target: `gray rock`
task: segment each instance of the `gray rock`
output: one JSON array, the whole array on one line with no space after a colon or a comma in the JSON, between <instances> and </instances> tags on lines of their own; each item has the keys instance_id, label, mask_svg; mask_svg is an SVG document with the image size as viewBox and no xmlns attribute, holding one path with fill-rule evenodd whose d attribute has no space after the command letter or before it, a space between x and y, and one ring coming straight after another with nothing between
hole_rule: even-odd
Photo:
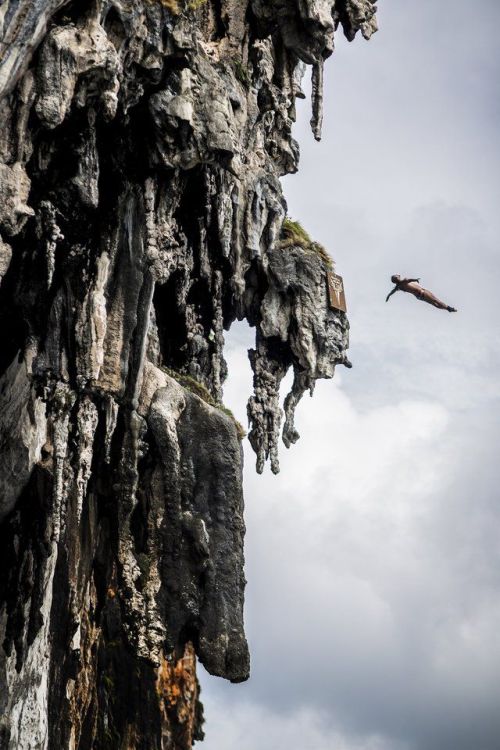
<instances>
[{"instance_id":1,"label":"gray rock","mask_svg":"<svg viewBox=\"0 0 500 750\"><path fill-rule=\"evenodd\" d=\"M223 407L224 333L235 320L246 319L255 329L254 392L249 401L250 439L261 472L267 460L279 471L278 442L282 420L278 388L288 369L294 368L293 388L285 400L284 445L295 443L294 410L302 395L346 360L348 325L346 314L330 309L327 297L328 258L313 243L283 242L282 225L287 212L279 178L298 169L299 149L291 134L305 65L313 66L312 129L321 138L323 61L333 52L338 25L351 40L359 29L367 39L375 29L375 5L369 0L263 0L190 3L186 0L98 0L92 3L58 0L5 0L0 10L0 299L0 551L0 745L1 749L123 747L186 750L203 734L196 659L212 673L236 682L249 677L249 656L243 628L244 573L241 429Z\"/></svg>"},{"instance_id":2,"label":"gray rock","mask_svg":"<svg viewBox=\"0 0 500 750\"><path fill-rule=\"evenodd\" d=\"M0 379L0 522L15 506L18 499L29 480L35 464L40 461L42 448L46 440L46 407L42 399L36 397L24 360L16 357Z\"/></svg>"}]
</instances>

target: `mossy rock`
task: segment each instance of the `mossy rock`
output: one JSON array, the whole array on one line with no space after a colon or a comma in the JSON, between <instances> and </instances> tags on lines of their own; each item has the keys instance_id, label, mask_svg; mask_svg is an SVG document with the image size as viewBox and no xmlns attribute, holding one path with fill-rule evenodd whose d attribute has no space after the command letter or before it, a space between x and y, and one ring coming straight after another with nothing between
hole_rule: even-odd
<instances>
[{"instance_id":1,"label":"mossy rock","mask_svg":"<svg viewBox=\"0 0 500 750\"><path fill-rule=\"evenodd\" d=\"M151 3L159 3L173 15L180 15L184 10L195 11L207 2L207 0L147 0Z\"/></svg>"},{"instance_id":2,"label":"mossy rock","mask_svg":"<svg viewBox=\"0 0 500 750\"><path fill-rule=\"evenodd\" d=\"M236 428L238 439L241 441L247 434L244 428L236 418L231 410L222 404L217 402L213 397L205 385L189 375L181 373L166 367L162 367L163 371L178 382L182 386L211 406L221 411L232 419Z\"/></svg>"},{"instance_id":3,"label":"mossy rock","mask_svg":"<svg viewBox=\"0 0 500 750\"><path fill-rule=\"evenodd\" d=\"M236 79L246 88L249 89L251 84L251 77L248 69L239 58L234 58L231 62Z\"/></svg>"},{"instance_id":4,"label":"mossy rock","mask_svg":"<svg viewBox=\"0 0 500 750\"><path fill-rule=\"evenodd\" d=\"M148 0L148 2L152 4L154 3L158 3L168 10L171 14L175 15L179 15L182 10L181 4L179 0Z\"/></svg>"},{"instance_id":5,"label":"mossy rock","mask_svg":"<svg viewBox=\"0 0 500 750\"><path fill-rule=\"evenodd\" d=\"M163 367L164 372L175 380L185 388L199 397L209 405L217 408L218 404L204 384L200 382L190 375L178 372L167 367Z\"/></svg>"},{"instance_id":6,"label":"mossy rock","mask_svg":"<svg viewBox=\"0 0 500 750\"><path fill-rule=\"evenodd\" d=\"M312 240L307 232L298 221L295 221L288 217L286 217L283 222L281 230L280 242L280 246L284 249L291 247L298 246L306 251L314 253L319 256L324 264L328 269L333 270L334 264L333 260L323 245Z\"/></svg>"},{"instance_id":7,"label":"mossy rock","mask_svg":"<svg viewBox=\"0 0 500 750\"><path fill-rule=\"evenodd\" d=\"M199 8L207 3L207 0L190 0L187 4L187 8L192 11L195 11L199 9Z\"/></svg>"}]
</instances>

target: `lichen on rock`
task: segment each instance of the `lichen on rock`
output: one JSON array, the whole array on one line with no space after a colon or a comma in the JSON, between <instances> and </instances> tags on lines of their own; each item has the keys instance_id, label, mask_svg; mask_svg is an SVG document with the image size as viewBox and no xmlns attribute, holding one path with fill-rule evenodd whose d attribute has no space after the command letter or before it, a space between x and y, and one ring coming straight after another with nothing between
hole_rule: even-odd
<instances>
[{"instance_id":1,"label":"lichen on rock","mask_svg":"<svg viewBox=\"0 0 500 750\"><path fill-rule=\"evenodd\" d=\"M280 384L290 367L295 375L291 392L285 399L283 441L287 447L297 440L293 414L300 398L320 378L331 378L349 346L346 314L331 308L327 297L328 255L316 244L288 233L280 177L298 170L299 149L291 133L305 66L310 65L313 77L312 126L316 139L321 136L323 63L333 50L335 30L341 25L349 40L360 30L367 39L375 29L375 4L369 0L180 1L146 0L5 0L0 13L0 327L0 556L5 575L0 582L0 745L1 749L115 747L187 750L202 735L196 658L212 673L236 682L249 677L249 656L243 628L244 572L241 430L222 404L225 377L224 334L236 320L246 319L256 332L255 349L250 352L255 388L248 405L249 437L261 472L268 458L276 473L281 425Z\"/></svg>"}]
</instances>

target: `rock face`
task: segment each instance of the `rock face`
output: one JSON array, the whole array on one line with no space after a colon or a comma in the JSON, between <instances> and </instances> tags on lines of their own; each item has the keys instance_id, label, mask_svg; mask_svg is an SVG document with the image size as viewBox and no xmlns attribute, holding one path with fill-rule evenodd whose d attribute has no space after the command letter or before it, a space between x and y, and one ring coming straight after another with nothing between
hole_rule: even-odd
<instances>
[{"instance_id":1,"label":"rock face","mask_svg":"<svg viewBox=\"0 0 500 750\"><path fill-rule=\"evenodd\" d=\"M298 147L291 134L305 64L313 66L312 129L319 140L322 115L322 70L339 24L351 40L359 29L367 39L376 28L372 0L114 0L5 0L0 9L0 476L0 744L1 750L120 748L186 750L204 734L195 665L198 657L210 673L238 682L249 677L249 657L243 629L243 512L241 431L222 405L224 329L244 318L256 329L256 347L250 353L255 389L249 401L250 440L261 472L267 459L276 473L281 417L278 386L290 367L295 381L286 401L283 439L287 447L298 438L292 419L298 399L320 378L330 378L347 353L348 323L344 313L329 308L327 293L328 260L309 246L283 242L281 227L287 210L278 178L297 169Z\"/></svg>"}]
</instances>

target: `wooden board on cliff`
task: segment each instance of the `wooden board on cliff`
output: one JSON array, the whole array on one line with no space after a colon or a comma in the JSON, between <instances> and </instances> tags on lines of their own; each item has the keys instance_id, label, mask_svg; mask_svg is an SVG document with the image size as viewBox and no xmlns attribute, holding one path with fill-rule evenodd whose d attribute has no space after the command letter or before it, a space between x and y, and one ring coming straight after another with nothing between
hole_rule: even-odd
<instances>
[{"instance_id":1,"label":"wooden board on cliff","mask_svg":"<svg viewBox=\"0 0 500 750\"><path fill-rule=\"evenodd\" d=\"M330 309L339 310L343 312L347 312L344 286L342 277L330 271L327 274L327 283L329 303Z\"/></svg>"}]
</instances>

